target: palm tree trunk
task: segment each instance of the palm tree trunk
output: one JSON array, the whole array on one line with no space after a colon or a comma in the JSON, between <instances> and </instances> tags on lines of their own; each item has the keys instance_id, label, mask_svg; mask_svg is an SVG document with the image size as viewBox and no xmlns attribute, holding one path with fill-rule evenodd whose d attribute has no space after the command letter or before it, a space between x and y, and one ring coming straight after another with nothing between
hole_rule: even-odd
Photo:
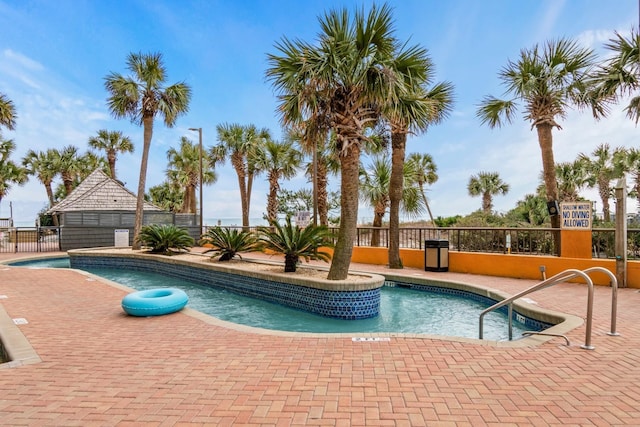
<instances>
[{"instance_id":1,"label":"palm tree trunk","mask_svg":"<svg viewBox=\"0 0 640 427\"><path fill-rule=\"evenodd\" d=\"M151 141L153 132L153 115L143 116L143 149L141 161L138 189L136 204L136 211L134 227L134 233L133 249L138 251L141 247L141 242L138 241L137 237L140 233L143 224L144 206L144 198L146 182L147 167Z\"/></svg>"},{"instance_id":2,"label":"palm tree trunk","mask_svg":"<svg viewBox=\"0 0 640 427\"><path fill-rule=\"evenodd\" d=\"M44 184L46 191L46 193L50 203L50 207L51 207L55 204L53 191L51 186L51 182L49 182ZM59 222L58 215L54 214L52 216L53 224L55 227L59 226Z\"/></svg>"},{"instance_id":3,"label":"palm tree trunk","mask_svg":"<svg viewBox=\"0 0 640 427\"><path fill-rule=\"evenodd\" d=\"M73 188L73 179L71 175L69 173L65 172L66 173L62 173L63 187L64 185L66 196L67 196L72 192Z\"/></svg>"},{"instance_id":4,"label":"palm tree trunk","mask_svg":"<svg viewBox=\"0 0 640 427\"><path fill-rule=\"evenodd\" d=\"M543 172L547 201L552 202L558 200L558 191L553 150L552 125L544 123L536 125L536 127L542 158ZM553 215L551 218L551 226L554 228L560 228L560 215Z\"/></svg>"},{"instance_id":5,"label":"palm tree trunk","mask_svg":"<svg viewBox=\"0 0 640 427\"><path fill-rule=\"evenodd\" d=\"M247 179L246 194L245 193L246 201L246 223L245 225L245 220L243 217L243 227L249 227L250 225L249 220L250 210L250 206L252 191L252 186L254 178L254 173L250 171L247 175Z\"/></svg>"},{"instance_id":6,"label":"palm tree trunk","mask_svg":"<svg viewBox=\"0 0 640 427\"><path fill-rule=\"evenodd\" d=\"M112 179L116 180L116 171L115 167L116 161L116 157L115 152L113 152L109 151L107 154L107 158Z\"/></svg>"},{"instance_id":7,"label":"palm tree trunk","mask_svg":"<svg viewBox=\"0 0 640 427\"><path fill-rule=\"evenodd\" d=\"M270 187L268 196L267 209L267 214L269 221L275 221L277 218L277 194L279 187L278 178L277 174L273 173L269 173L269 179Z\"/></svg>"},{"instance_id":8,"label":"palm tree trunk","mask_svg":"<svg viewBox=\"0 0 640 427\"><path fill-rule=\"evenodd\" d=\"M558 191L554 156L553 149L552 125L544 123L536 125L536 128L542 157L543 173L546 191L547 202L553 202L558 200ZM560 255L561 241L561 236L559 231L553 233L555 250L557 255ZM560 229L560 214L550 215L551 227L556 229Z\"/></svg>"},{"instance_id":9,"label":"palm tree trunk","mask_svg":"<svg viewBox=\"0 0 640 427\"><path fill-rule=\"evenodd\" d=\"M429 217L432 224L435 228L435 223L434 218L427 199L423 184L419 182L419 186L423 200L423 201L428 212Z\"/></svg>"},{"instance_id":10,"label":"palm tree trunk","mask_svg":"<svg viewBox=\"0 0 640 427\"><path fill-rule=\"evenodd\" d=\"M599 194L602 202L603 208L603 218L605 222L609 222L611 220L609 204L609 199L610 191L609 182L604 178L599 180L598 186L599 190Z\"/></svg>"},{"instance_id":11,"label":"palm tree trunk","mask_svg":"<svg viewBox=\"0 0 640 427\"><path fill-rule=\"evenodd\" d=\"M389 268L396 269L401 269L403 266L399 250L400 227L399 222L400 205L402 198L404 182L404 167L406 144L406 133L402 132L392 132L391 138L392 146L392 155L391 174L389 184L389 196L390 200L389 219L389 245L388 256Z\"/></svg>"},{"instance_id":12,"label":"palm tree trunk","mask_svg":"<svg viewBox=\"0 0 640 427\"><path fill-rule=\"evenodd\" d=\"M492 199L491 194L487 191L483 193L482 207L483 211L483 212L487 214L491 214L492 203Z\"/></svg>"},{"instance_id":13,"label":"palm tree trunk","mask_svg":"<svg viewBox=\"0 0 640 427\"><path fill-rule=\"evenodd\" d=\"M189 213L194 214L198 213L197 212L197 204L196 189L196 185L192 183L188 185L188 193L190 198ZM202 201L199 202L202 203Z\"/></svg>"},{"instance_id":14,"label":"palm tree trunk","mask_svg":"<svg viewBox=\"0 0 640 427\"><path fill-rule=\"evenodd\" d=\"M297 268L297 265L299 258L297 255L290 254L286 254L285 257L285 265L284 272L296 272Z\"/></svg>"},{"instance_id":15,"label":"palm tree trunk","mask_svg":"<svg viewBox=\"0 0 640 427\"><path fill-rule=\"evenodd\" d=\"M341 217L337 243L334 250L334 254L328 276L328 280L342 280L347 278L353 250L353 244L356 236L358 207L359 164L360 148L356 141L348 146L346 153L340 154L341 174Z\"/></svg>"},{"instance_id":16,"label":"palm tree trunk","mask_svg":"<svg viewBox=\"0 0 640 427\"><path fill-rule=\"evenodd\" d=\"M318 194L317 206L320 224L320 225L327 226L329 225L328 220L328 196L327 185L328 187L327 168L326 163L318 159L317 168L317 196Z\"/></svg>"},{"instance_id":17,"label":"palm tree trunk","mask_svg":"<svg viewBox=\"0 0 640 427\"><path fill-rule=\"evenodd\" d=\"M183 214L184 213L188 213L190 204L190 196L189 192L185 189L182 198L182 203L180 207L177 211L177 213Z\"/></svg>"},{"instance_id":18,"label":"palm tree trunk","mask_svg":"<svg viewBox=\"0 0 640 427\"><path fill-rule=\"evenodd\" d=\"M245 228L249 227L249 210L247 194L247 188L245 179L246 175L244 162L240 155L234 153L232 156L231 162L237 174L240 193L241 200L242 220L242 224Z\"/></svg>"},{"instance_id":19,"label":"palm tree trunk","mask_svg":"<svg viewBox=\"0 0 640 427\"><path fill-rule=\"evenodd\" d=\"M381 241L380 235L383 219L385 212L385 207L383 203L377 205L374 212L373 226L371 244L372 247L376 247L380 246L380 239Z\"/></svg>"}]
</instances>

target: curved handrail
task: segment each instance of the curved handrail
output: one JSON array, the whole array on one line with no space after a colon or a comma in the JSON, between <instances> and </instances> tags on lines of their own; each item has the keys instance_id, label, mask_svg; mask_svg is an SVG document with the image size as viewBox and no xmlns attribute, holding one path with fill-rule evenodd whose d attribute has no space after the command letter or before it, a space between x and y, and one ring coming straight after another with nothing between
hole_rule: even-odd
<instances>
[{"instance_id":1,"label":"curved handrail","mask_svg":"<svg viewBox=\"0 0 640 427\"><path fill-rule=\"evenodd\" d=\"M615 325L617 298L617 279L610 271L600 267L592 267L582 271L575 269L568 269L549 278L517 294L499 302L482 311L479 318L479 338L483 340L483 324L484 316L488 313L509 304L509 338L512 339L512 302L524 296L539 290L544 289L573 278L579 277L583 278L588 286L587 314L585 338L585 344L581 347L585 349L595 349L591 344L592 317L593 309L593 282L587 273L598 271L606 274L611 278L612 290L612 312L611 331L610 335L618 335L615 331Z\"/></svg>"}]
</instances>

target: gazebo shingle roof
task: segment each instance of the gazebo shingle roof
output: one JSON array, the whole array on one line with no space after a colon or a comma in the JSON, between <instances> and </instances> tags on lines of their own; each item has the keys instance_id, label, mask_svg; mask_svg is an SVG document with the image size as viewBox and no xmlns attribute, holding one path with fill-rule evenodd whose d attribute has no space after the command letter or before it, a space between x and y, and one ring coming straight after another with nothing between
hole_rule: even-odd
<instances>
[{"instance_id":1,"label":"gazebo shingle roof","mask_svg":"<svg viewBox=\"0 0 640 427\"><path fill-rule=\"evenodd\" d=\"M136 195L127 189L121 184L108 176L101 169L97 169L84 180L64 199L55 205L46 212L50 214L77 211L135 211L136 207ZM144 207L144 211L163 211L160 208L150 203L145 202Z\"/></svg>"}]
</instances>

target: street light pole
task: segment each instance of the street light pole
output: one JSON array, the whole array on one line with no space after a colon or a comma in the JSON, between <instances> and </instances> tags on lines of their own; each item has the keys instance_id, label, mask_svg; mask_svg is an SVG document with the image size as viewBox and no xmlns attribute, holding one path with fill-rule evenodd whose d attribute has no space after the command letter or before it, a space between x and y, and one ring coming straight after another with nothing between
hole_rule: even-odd
<instances>
[{"instance_id":1,"label":"street light pole","mask_svg":"<svg viewBox=\"0 0 640 427\"><path fill-rule=\"evenodd\" d=\"M199 211L199 220L200 234L203 234L203 172L203 156L202 133L202 127L198 128L189 128L190 131L198 131L199 137L199 196L200 200Z\"/></svg>"}]
</instances>

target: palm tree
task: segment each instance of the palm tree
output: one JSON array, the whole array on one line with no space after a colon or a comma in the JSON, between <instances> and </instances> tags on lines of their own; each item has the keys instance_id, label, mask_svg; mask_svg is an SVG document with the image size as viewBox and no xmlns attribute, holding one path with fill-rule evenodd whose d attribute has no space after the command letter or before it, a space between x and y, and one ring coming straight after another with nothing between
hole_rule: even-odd
<instances>
[{"instance_id":1,"label":"palm tree","mask_svg":"<svg viewBox=\"0 0 640 427\"><path fill-rule=\"evenodd\" d=\"M10 156L16 148L15 143L11 140L0 140L0 202L7 195L13 184L23 185L28 179L27 169L18 165L10 159Z\"/></svg>"},{"instance_id":2,"label":"palm tree","mask_svg":"<svg viewBox=\"0 0 640 427\"><path fill-rule=\"evenodd\" d=\"M484 213L490 214L493 206L492 199L494 195L503 194L507 194L509 190L509 185L503 182L500 178L498 172L485 172L483 171L471 176L467 187L468 191L471 196L482 196L482 209Z\"/></svg>"},{"instance_id":3,"label":"palm tree","mask_svg":"<svg viewBox=\"0 0 640 427\"><path fill-rule=\"evenodd\" d=\"M167 176L170 182L176 186L182 188L184 195L184 202L180 211L182 213L196 213L197 204L196 191L200 183L200 156L199 145L193 143L187 138L182 136L179 149L171 148L167 151L168 165ZM211 161L209 156L203 156L202 161L202 176L203 184L208 184L215 183L217 179L217 175L210 165Z\"/></svg>"},{"instance_id":4,"label":"palm tree","mask_svg":"<svg viewBox=\"0 0 640 427\"><path fill-rule=\"evenodd\" d=\"M573 162L564 162L556 164L556 174L558 183L559 199L562 202L575 202L579 200L579 191L583 186L587 184L587 173L585 161L579 158Z\"/></svg>"},{"instance_id":5,"label":"palm tree","mask_svg":"<svg viewBox=\"0 0 640 427\"><path fill-rule=\"evenodd\" d=\"M614 37L604 47L614 53L594 74L594 78L597 83L596 93L599 98L617 100L624 96L632 96L640 86L640 32L632 28L629 39L616 32ZM640 95L631 97L629 104L625 109L628 117L633 120L637 125L640 120Z\"/></svg>"},{"instance_id":6,"label":"palm tree","mask_svg":"<svg viewBox=\"0 0 640 427\"><path fill-rule=\"evenodd\" d=\"M185 195L183 189L174 184L166 181L161 184L154 186L149 189L149 195L145 198L155 205L165 210L172 212L182 212L184 201L184 197Z\"/></svg>"},{"instance_id":7,"label":"palm tree","mask_svg":"<svg viewBox=\"0 0 640 427\"><path fill-rule=\"evenodd\" d=\"M311 120L307 120L301 127L303 129L295 129L291 127L287 129L287 138L298 143L301 152L306 156L311 157L310 161L306 164L305 173L315 189L315 194L312 190L312 203L310 208L314 208L314 221L319 220L320 225L328 226L329 199L328 184L328 180L329 174L337 174L339 170L339 160L336 154L335 147L336 138L334 132L324 129L319 129L317 124ZM318 225L315 221L313 225Z\"/></svg>"},{"instance_id":8,"label":"palm tree","mask_svg":"<svg viewBox=\"0 0 640 427\"><path fill-rule=\"evenodd\" d=\"M390 181L389 257L389 268L402 268L399 247L400 226L399 221L400 206L403 195L403 180L407 134L427 131L428 126L440 122L447 117L453 106L453 84L446 82L441 82L428 89L432 83L434 75L434 69L425 49L414 47L399 53L395 59L395 70L404 83L404 87L398 87L397 101L386 104L384 108L386 117L390 123L392 148L392 167Z\"/></svg>"},{"instance_id":9,"label":"palm tree","mask_svg":"<svg viewBox=\"0 0 640 427\"><path fill-rule=\"evenodd\" d=\"M536 227L542 225L549 216L546 203L545 198L538 194L525 194L524 200L518 201L516 209L522 212L522 216L531 226Z\"/></svg>"},{"instance_id":10,"label":"palm tree","mask_svg":"<svg viewBox=\"0 0 640 427\"><path fill-rule=\"evenodd\" d=\"M127 59L127 68L134 75L126 77L118 73L110 73L105 79L105 87L109 94L108 107L113 116L117 118L130 118L133 123L143 126L144 137L137 196L134 236L138 236L142 227L144 200L148 159L152 137L154 120L157 114L162 117L165 125L170 128L174 126L178 117L187 112L191 95L191 88L186 84L182 82L165 87L166 71L161 54L157 53L153 54L130 53ZM133 249L140 249L141 245L139 239L134 239Z\"/></svg>"},{"instance_id":11,"label":"palm tree","mask_svg":"<svg viewBox=\"0 0 640 427\"><path fill-rule=\"evenodd\" d=\"M631 148L626 150L625 155L620 158L614 160L618 167L618 168L630 173L633 185L633 190L631 194L635 196L640 204L640 150L636 148ZM620 163L624 163L621 167Z\"/></svg>"},{"instance_id":12,"label":"palm tree","mask_svg":"<svg viewBox=\"0 0 640 427\"><path fill-rule=\"evenodd\" d=\"M91 151L86 151L83 155L79 157L79 164L77 173L76 178L76 186L97 169L101 169L107 176L110 172L108 162L106 158L95 153Z\"/></svg>"},{"instance_id":13,"label":"palm tree","mask_svg":"<svg viewBox=\"0 0 640 427\"><path fill-rule=\"evenodd\" d=\"M380 113L377 106L393 101L396 92L393 87L402 83L394 75L392 64L397 44L393 31L391 8L386 5L379 7L374 5L367 15L364 10L357 11L352 21L346 9L330 11L320 18L321 31L318 37L318 43L314 45L298 40L283 39L275 45L279 53L268 55L269 67L266 72L267 77L279 93L280 104L278 108L284 127L301 123L310 118L323 118L336 133L337 140L336 149L340 159L341 181L341 216L338 237L328 279L338 280L347 278L357 226L359 161L361 149L370 141L364 132L377 121Z\"/></svg>"},{"instance_id":14,"label":"palm tree","mask_svg":"<svg viewBox=\"0 0 640 427\"><path fill-rule=\"evenodd\" d=\"M433 184L438 180L437 167L431 155L426 153L413 153L409 155L407 162L413 170L413 176L418 186L425 206L428 212L432 225L436 225L429 205L424 186Z\"/></svg>"},{"instance_id":15,"label":"palm tree","mask_svg":"<svg viewBox=\"0 0 640 427\"><path fill-rule=\"evenodd\" d=\"M332 234L326 227L310 225L304 228L292 225L290 217L287 217L283 226L278 221L271 221L269 227L259 227L258 248L283 254L285 258L284 272L295 272L300 258L302 258L306 261L319 259L320 260L327 261L331 259L331 254L322 248L332 248Z\"/></svg>"},{"instance_id":16,"label":"palm tree","mask_svg":"<svg viewBox=\"0 0 640 427\"><path fill-rule=\"evenodd\" d=\"M4 94L0 93L0 125L4 126L10 130L14 130L15 126L16 114L15 107L12 101Z\"/></svg>"},{"instance_id":17,"label":"palm tree","mask_svg":"<svg viewBox=\"0 0 640 427\"><path fill-rule=\"evenodd\" d=\"M245 228L249 227L250 202L252 185L255 177L259 171L255 165L256 153L270 137L269 131L265 129L258 130L255 125L242 126L238 124L227 124L217 125L218 140L219 144L211 148L210 154L215 163L224 163L227 157L230 157L230 162L236 173L238 178L241 202L242 216L242 223Z\"/></svg>"},{"instance_id":18,"label":"palm tree","mask_svg":"<svg viewBox=\"0 0 640 427\"><path fill-rule=\"evenodd\" d=\"M267 202L267 221L277 221L278 203L277 197L280 187L280 178L289 179L295 176L302 160L302 155L299 151L295 149L293 141L288 141L280 142L269 139L267 139L263 147L257 152L256 163L259 169L266 172L269 185L269 190Z\"/></svg>"},{"instance_id":19,"label":"palm tree","mask_svg":"<svg viewBox=\"0 0 640 427\"><path fill-rule=\"evenodd\" d=\"M54 149L50 149L45 152L37 152L33 150L29 150L22 159L22 164L26 169L28 175L34 175L44 185L48 200L49 200L49 207L53 206L55 202L52 183L58 173L56 164L57 154ZM57 215L53 215L53 222L54 226L59 226Z\"/></svg>"},{"instance_id":20,"label":"palm tree","mask_svg":"<svg viewBox=\"0 0 640 427\"><path fill-rule=\"evenodd\" d=\"M253 233L248 231L231 228L213 227L208 229L205 235L203 235L199 243L202 246L208 245L212 248L204 252L213 252L212 258L219 257L218 261L228 261L232 259L237 255L242 259L240 252L255 251L258 237Z\"/></svg>"},{"instance_id":21,"label":"palm tree","mask_svg":"<svg viewBox=\"0 0 640 427\"><path fill-rule=\"evenodd\" d=\"M78 153L78 147L72 145L68 145L61 150L57 150L55 155L56 159L55 162L57 169L61 176L63 183L65 195L69 195L77 182L77 176L81 167L80 157Z\"/></svg>"},{"instance_id":22,"label":"palm tree","mask_svg":"<svg viewBox=\"0 0 640 427\"><path fill-rule=\"evenodd\" d=\"M125 136L119 131L110 131L103 129L98 131L98 135L90 138L89 139L88 143L90 147L99 150L104 150L106 154L111 178L116 179L116 163L118 153L133 153L134 147L129 137Z\"/></svg>"},{"instance_id":23,"label":"palm tree","mask_svg":"<svg viewBox=\"0 0 640 427\"><path fill-rule=\"evenodd\" d=\"M360 174L360 197L363 202L374 208L374 217L372 225L374 228L371 241L371 246L380 246L380 233L378 229L382 227L383 219L390 205L391 183L392 167L390 159L385 155L379 155L374 157L373 162L366 168L362 168ZM407 214L414 215L421 212L421 208L418 187L414 185L415 181L412 176L406 176L414 171L407 164L404 169L404 175L407 179L403 178L404 184L402 190L402 204L403 212Z\"/></svg>"},{"instance_id":24,"label":"palm tree","mask_svg":"<svg viewBox=\"0 0 640 427\"><path fill-rule=\"evenodd\" d=\"M591 154L592 157L582 153L578 156L584 163L587 174L587 186L590 188L597 187L603 206L603 215L605 223L610 221L610 214L609 201L612 190L610 184L613 179L619 178L623 175L615 166L613 160L615 156L608 143L604 143L599 145Z\"/></svg>"},{"instance_id":25,"label":"palm tree","mask_svg":"<svg viewBox=\"0 0 640 427\"><path fill-rule=\"evenodd\" d=\"M505 123L511 123L515 116L518 100L524 105L524 119L530 122L536 129L541 150L543 171L547 200L552 203L558 200L558 189L556 179L552 131L554 127L561 128L557 120L565 117L568 107L573 104L579 107L590 106L595 117L599 118L605 114L604 101L588 95L590 87L588 75L595 60L592 50L582 48L575 42L565 39L547 42L542 48L536 45L531 49L522 50L518 60L509 62L499 73L499 77L513 99L503 100L490 96L484 98L477 112L478 117L492 128L501 126ZM552 227L559 228L561 220L557 214L551 217Z\"/></svg>"}]
</instances>

